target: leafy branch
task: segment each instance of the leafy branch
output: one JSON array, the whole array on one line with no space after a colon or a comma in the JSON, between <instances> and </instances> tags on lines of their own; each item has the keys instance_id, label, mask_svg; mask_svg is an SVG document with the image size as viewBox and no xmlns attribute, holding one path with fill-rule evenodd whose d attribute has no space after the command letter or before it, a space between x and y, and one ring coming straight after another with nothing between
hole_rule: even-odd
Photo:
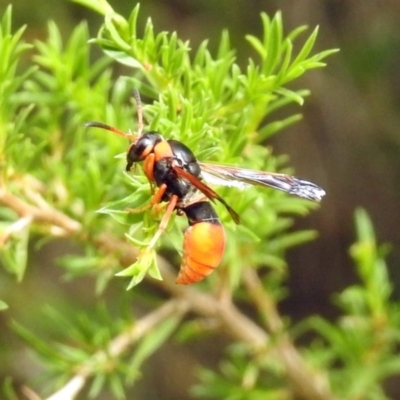
<instances>
[{"instance_id":1,"label":"leafy branch","mask_svg":"<svg viewBox=\"0 0 400 400\"><path fill-rule=\"evenodd\" d=\"M196 150L199 157L213 158L218 154L217 162L236 163L243 154L248 154L245 163L251 167L276 170L276 165L260 165L260 160L269 159L276 164L261 144L264 139L298 120L299 116L292 116L282 121L275 121L261 127L262 122L274 111L291 102L302 104L307 92L300 90L296 92L282 86L310 69L325 66L321 61L336 50L328 50L309 57L317 35L317 29L312 33L296 56L293 58L293 42L305 28L298 29L283 37L281 17L279 13L272 19L263 13L262 18L264 33L263 42L252 36L246 37L261 56L262 62L259 67L251 58L245 72L235 62L234 51L231 47L228 32L223 32L216 57L208 50L206 41L201 44L196 52L192 54L189 44L178 39L177 33L155 33L151 19L147 20L142 36L138 34L137 23L140 5L136 6L127 20L111 10L104 2L96 3L96 10L105 15L105 23L93 43L99 44L106 54L122 64L132 68L133 74L127 79L143 93L157 100L145 107L149 128L180 140ZM156 227L156 223L148 220L139 221L130 219L132 233L128 237L131 242L145 250L136 262L120 273L121 276L132 276L131 287L140 282L147 271L155 277L159 276L155 262L155 254L147 245ZM286 211L293 213L305 214L312 205L297 199L283 200L278 204L262 200L259 205L261 209L269 208L272 212L260 221L253 219L256 225L247 224L249 231L256 232L257 239L273 241L273 232L263 235L257 225L270 226L271 215ZM143 182L135 178L131 181L134 190L133 194L104 206L101 212L121 218L121 209L116 208L128 203L133 208L143 206ZM286 237L287 247L283 236L278 237L282 249L302 243L315 237L310 231ZM244 214L252 195L244 193L237 209ZM137 237L137 231L148 232L143 237ZM227 264L232 265L234 259L227 259ZM228 194L227 199L234 199L233 194ZM243 247L239 241L237 248ZM281 198L280 194L272 194Z\"/></svg>"},{"instance_id":2,"label":"leafy branch","mask_svg":"<svg viewBox=\"0 0 400 400\"><path fill-rule=\"evenodd\" d=\"M294 217L307 214L315 205L279 192L250 190L239 193L231 188L219 192L242 216L243 224L236 228L223 209L219 211L230 239L223 264L205 283L188 288L175 285L176 249L180 252L185 222L176 217L149 264L140 266L136 259L159 222L153 213L129 214L124 210L145 204L149 197L149 185L139 171L132 175L122 173L125 146L118 137L83 128L86 121L99 120L127 131L134 121L136 112L129 99L133 88L138 88L145 99L144 111L147 127L186 143L200 159L288 173L287 157L275 155L264 141L296 121L300 115L290 115L281 120L274 119L274 112L291 103L301 105L308 95L308 90L293 90L288 84L307 71L324 65L323 60L335 50L313 53L318 28L304 39L305 26L284 34L282 15L260 16L264 31L261 38L246 36L256 55L244 67L236 63L228 32L222 33L217 53L211 53L205 41L195 51L175 33L158 33L149 19L142 34L138 32L139 6L126 19L116 13L106 1L82 0L78 2L104 15L104 25L92 43L100 46L107 55L92 63L90 56L86 23L79 24L65 44L55 23L48 23L48 40L27 44L22 41L22 29L12 32L10 7L2 16L0 34L0 229L1 260L7 272L21 282L27 268L32 268L29 256L33 241L49 242L58 237L78 244L80 252L64 256L60 262L70 280L94 276L98 296L105 299L108 285L121 272L140 285L120 296L130 305L126 313L98 306L95 312L85 312L77 307L57 313L53 307L45 319L62 331L58 340L42 337L37 328L14 322L11 327L35 352L47 378L45 384L22 390L32 397L75 398L85 389L94 397L107 388L113 397L121 400L138 378L150 356L170 340L196 340L203 333L224 335L232 342L224 350L219 370L203 369L192 392L202 398L347 399L384 399L382 380L399 372L397 356L399 329L398 309L391 299L391 287L384 258L385 248L377 245L370 221L363 211L356 212L358 239L351 252L361 282L337 295L342 316L336 324L315 317L294 327L278 311L279 302L286 294L285 278L287 274L286 250L315 238L315 231L291 231ZM123 65L126 75L113 80L113 60ZM21 56L31 56L30 66L22 71L18 66ZM4 315L10 315L17 305L10 295L3 298L10 304ZM4 395L11 399L17 398L11 385L4 384ZM294 339L312 330L315 341L306 336L301 347ZM142 317L136 307L139 302L151 310Z\"/></svg>"}]
</instances>

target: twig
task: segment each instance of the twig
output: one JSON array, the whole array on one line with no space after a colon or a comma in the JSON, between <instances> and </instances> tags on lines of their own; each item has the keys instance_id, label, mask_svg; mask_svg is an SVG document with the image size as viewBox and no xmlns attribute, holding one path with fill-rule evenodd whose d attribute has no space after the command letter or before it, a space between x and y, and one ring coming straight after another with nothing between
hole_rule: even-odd
<instances>
[{"instance_id":1,"label":"twig","mask_svg":"<svg viewBox=\"0 0 400 400\"><path fill-rule=\"evenodd\" d=\"M24 395L26 399L31 400L42 400L40 396L30 388L24 385L21 388L21 393Z\"/></svg>"},{"instance_id":2,"label":"twig","mask_svg":"<svg viewBox=\"0 0 400 400\"><path fill-rule=\"evenodd\" d=\"M257 351L266 347L269 340L269 335L249 318L242 313L235 305L229 302L222 302L218 299L208 294L201 292L194 287L181 286L175 284L176 274L172 272L172 266L163 259L159 259L158 264L163 276L163 281L157 281L153 280L153 284L157 285L175 296L183 298L188 301L192 310L200 315L212 318L217 318L226 332L233 338L244 342L250 345Z\"/></svg>"},{"instance_id":3,"label":"twig","mask_svg":"<svg viewBox=\"0 0 400 400\"><path fill-rule=\"evenodd\" d=\"M187 302L183 300L173 299L168 302L155 311L151 312L141 319L137 321L127 330L114 338L110 343L107 350L98 352L91 357L73 378L68 381L62 388L46 399L48 400L70 400L74 399L83 387L95 368L94 366L110 357L117 357L125 351L130 346L162 322L170 317L181 318L189 309Z\"/></svg>"},{"instance_id":4,"label":"twig","mask_svg":"<svg viewBox=\"0 0 400 400\"><path fill-rule=\"evenodd\" d=\"M277 354L285 366L287 375L296 394L301 398L313 400L334 400L335 398L330 389L329 383L326 378L317 371L312 370L294 346L289 336L284 330L284 324L277 310L275 303L265 290L254 269L247 268L244 273L244 282L248 293L255 304L270 333L277 338L275 346Z\"/></svg>"},{"instance_id":5,"label":"twig","mask_svg":"<svg viewBox=\"0 0 400 400\"><path fill-rule=\"evenodd\" d=\"M156 280L147 276L147 280L178 298L184 299L189 305L192 311L196 312L201 315L211 318L217 318L223 327L234 339L243 341L252 346L256 350L265 348L269 338L268 334L250 319L247 317L230 302L221 302L216 298L208 294L203 293L193 287L179 285L175 284L176 276L171 265L163 257L157 257L157 263L163 277L162 281ZM130 244L109 235L104 234L96 239L96 242L101 251L107 254L119 252L121 265L128 266L134 262L138 254L137 250Z\"/></svg>"},{"instance_id":6,"label":"twig","mask_svg":"<svg viewBox=\"0 0 400 400\"><path fill-rule=\"evenodd\" d=\"M20 218L15 222L8 226L0 236L0 247L6 243L12 235L18 232L22 231L31 224L32 220L33 219L29 216L25 216Z\"/></svg>"},{"instance_id":7,"label":"twig","mask_svg":"<svg viewBox=\"0 0 400 400\"><path fill-rule=\"evenodd\" d=\"M157 260L164 279L160 282L150 278L153 284L159 286L181 300L172 300L169 304L170 308L178 307L189 308L198 314L219 320L221 325L230 336L251 345L255 350L261 351L266 348L269 341L269 334L246 316L230 302L221 302L213 296L203 293L192 287L183 287L175 284L175 275L170 264L162 257ZM315 400L334 400L326 379L311 370L287 336L283 334L283 324L274 304L266 294L254 272L248 271L245 275L245 281L249 293L261 313L269 331L275 335L280 334L276 347L277 353L285 365L288 378L292 384L294 391L304 398ZM36 222L50 224L59 229L65 234L76 235L80 230L80 224L62 213L48 206L40 208L33 206L0 188L0 202L12 209L21 217L30 217ZM122 265L128 265L134 262L137 256L137 250L129 244L110 235L100 235L94 241L100 246L99 250L108 254L112 251L117 254ZM49 400L71 399L81 390L91 372L82 367L82 370L59 391L49 398ZM116 354L120 354L130 344L135 340L134 330L129 335L125 332L113 340L109 350ZM142 319L147 322L157 318L158 314L169 313L168 305Z\"/></svg>"},{"instance_id":8,"label":"twig","mask_svg":"<svg viewBox=\"0 0 400 400\"><path fill-rule=\"evenodd\" d=\"M36 222L49 224L59 229L64 234L77 234L81 229L81 224L67 216L61 212L53 208L49 205L41 208L32 205L5 190L5 188L0 188L0 203L13 210L21 217L29 217Z\"/></svg>"}]
</instances>

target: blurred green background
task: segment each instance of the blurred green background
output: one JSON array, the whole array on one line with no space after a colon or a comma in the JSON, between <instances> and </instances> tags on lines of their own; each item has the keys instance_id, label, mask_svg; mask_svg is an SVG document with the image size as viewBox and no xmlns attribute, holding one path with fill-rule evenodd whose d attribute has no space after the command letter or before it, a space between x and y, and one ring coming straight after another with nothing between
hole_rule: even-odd
<instances>
[{"instance_id":1,"label":"blurred green background","mask_svg":"<svg viewBox=\"0 0 400 400\"><path fill-rule=\"evenodd\" d=\"M400 60L400 2L396 0L379 1L373 0L298 0L290 1L252 0L146 0L141 3L140 23L144 25L146 15L152 17L156 30L176 30L181 38L189 40L194 49L205 37L210 39L211 47L218 45L221 29L229 28L233 45L238 49L238 61L247 60L249 48L244 39L245 34L259 34L261 30L259 14L264 11L271 15L281 9L287 31L304 24L321 27L316 49L341 48L341 52L329 58L327 68L313 71L296 82L297 87L309 88L312 93L302 110L304 119L268 142L276 153L288 154L297 176L317 183L327 190L327 195L318 211L297 222L298 228L311 228L319 231L321 237L314 242L293 250L289 254L290 274L289 278L290 296L281 304L282 312L297 320L314 312L333 318L335 311L331 304L332 295L355 280L347 250L354 239L353 214L355 207L362 206L368 211L375 225L379 241L393 244L388 262L392 280L399 283L400 247ZM63 31L65 39L80 20L88 20L91 35L95 35L102 21L101 17L78 5L65 0L17 0L13 3L14 28L28 24L25 36L30 43L36 38L44 39L47 35L47 20L54 20ZM112 0L111 4L120 14L128 15L136 1ZM48 265L34 274L55 274ZM0 0L0 10L2 14L10 1ZM82 289L81 296L90 296ZM293 106L293 112L300 112Z\"/></svg>"}]
</instances>

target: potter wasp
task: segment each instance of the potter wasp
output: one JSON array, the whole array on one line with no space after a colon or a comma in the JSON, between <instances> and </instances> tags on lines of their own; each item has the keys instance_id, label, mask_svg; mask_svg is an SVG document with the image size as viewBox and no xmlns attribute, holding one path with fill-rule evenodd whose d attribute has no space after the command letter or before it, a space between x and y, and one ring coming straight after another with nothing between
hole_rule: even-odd
<instances>
[{"instance_id":1,"label":"potter wasp","mask_svg":"<svg viewBox=\"0 0 400 400\"><path fill-rule=\"evenodd\" d=\"M182 261L176 284L191 284L202 280L212 272L220 263L224 253L226 241L224 228L211 203L217 201L225 206L235 223L239 223L239 215L210 187L204 181L230 186L257 185L272 187L311 200L320 201L326 191L313 183L284 174L260 171L228 166L199 162L191 150L183 143L173 139L164 139L162 135L154 131L144 131L142 104L139 94L136 90L134 93L137 105L138 127L136 134L127 133L100 122L88 122L85 126L105 129L130 140L131 143L127 151L127 161L126 170L130 171L136 163L142 162L144 173L151 185L156 187L148 206L154 206L162 202L168 203L158 228L148 246L154 248L160 236L167 226L173 212L187 217L189 226L184 233Z\"/></svg>"}]
</instances>

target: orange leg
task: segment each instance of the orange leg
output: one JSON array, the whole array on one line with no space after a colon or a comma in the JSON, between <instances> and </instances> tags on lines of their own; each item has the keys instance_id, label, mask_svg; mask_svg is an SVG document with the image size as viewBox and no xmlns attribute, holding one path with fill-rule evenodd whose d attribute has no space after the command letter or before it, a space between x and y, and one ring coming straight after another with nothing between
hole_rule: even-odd
<instances>
[{"instance_id":1,"label":"orange leg","mask_svg":"<svg viewBox=\"0 0 400 400\"><path fill-rule=\"evenodd\" d=\"M172 213L174 210L178 201L178 197L175 195L173 195L170 200L164 215L160 222L157 232L155 233L148 246L148 248L153 248L156 244L159 238L166 228L167 226ZM161 189L162 185L160 188Z\"/></svg>"},{"instance_id":2,"label":"orange leg","mask_svg":"<svg viewBox=\"0 0 400 400\"><path fill-rule=\"evenodd\" d=\"M152 206L161 202L161 200L167 189L167 185L166 184L162 184L154 195L153 195L150 203Z\"/></svg>"},{"instance_id":3,"label":"orange leg","mask_svg":"<svg viewBox=\"0 0 400 400\"><path fill-rule=\"evenodd\" d=\"M150 183L154 182L154 175L155 159L155 155L154 153L150 153L145 157L143 165L143 171Z\"/></svg>"}]
</instances>

